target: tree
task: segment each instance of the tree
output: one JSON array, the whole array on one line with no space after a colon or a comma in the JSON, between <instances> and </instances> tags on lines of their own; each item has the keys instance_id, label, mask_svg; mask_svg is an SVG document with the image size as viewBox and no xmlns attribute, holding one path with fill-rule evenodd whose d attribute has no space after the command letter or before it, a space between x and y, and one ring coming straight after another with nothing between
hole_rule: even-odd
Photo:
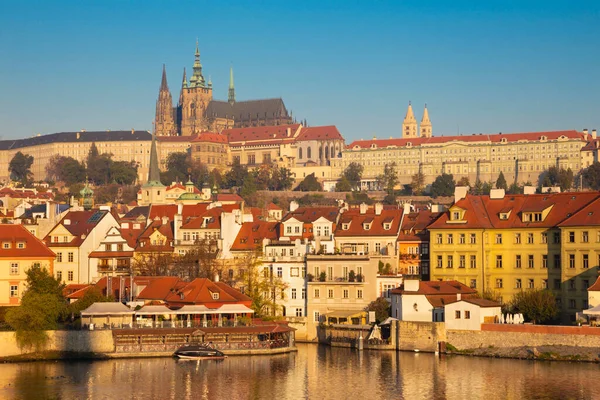
<instances>
[{"instance_id":1,"label":"tree","mask_svg":"<svg viewBox=\"0 0 600 400\"><path fill-rule=\"evenodd\" d=\"M234 158L231 169L227 173L225 177L225 187L229 188L234 187L241 187L249 174L247 167L240 164L239 158Z\"/></svg>"},{"instance_id":2,"label":"tree","mask_svg":"<svg viewBox=\"0 0 600 400\"><path fill-rule=\"evenodd\" d=\"M47 178L57 181L63 181L68 186L84 181L86 176L86 169L84 164L71 157L66 157L57 154L51 157L46 167Z\"/></svg>"},{"instance_id":3,"label":"tree","mask_svg":"<svg viewBox=\"0 0 600 400\"><path fill-rule=\"evenodd\" d=\"M507 182L502 171L500 171L500 173L496 182L496 188L499 189L504 189L505 191L508 189Z\"/></svg>"},{"instance_id":4,"label":"tree","mask_svg":"<svg viewBox=\"0 0 600 400\"><path fill-rule=\"evenodd\" d=\"M469 177L462 177L456 184L456 186L465 186L470 187Z\"/></svg>"},{"instance_id":5,"label":"tree","mask_svg":"<svg viewBox=\"0 0 600 400\"><path fill-rule=\"evenodd\" d=\"M558 309L556 303L556 299L553 293L546 289L544 290L533 290L521 291L514 295L509 304L509 308L512 313L522 313L526 320L532 321L534 323L543 323L552 321L558 314Z\"/></svg>"},{"instance_id":6,"label":"tree","mask_svg":"<svg viewBox=\"0 0 600 400\"><path fill-rule=\"evenodd\" d=\"M21 153L19 150L11 160L9 164L9 168L10 176L12 180L21 182L25 186L28 182L32 180L32 174L30 169L32 165L34 160L33 156Z\"/></svg>"},{"instance_id":7,"label":"tree","mask_svg":"<svg viewBox=\"0 0 600 400\"><path fill-rule=\"evenodd\" d=\"M6 314L6 321L15 331L16 340L21 348L34 348L39 351L46 343L48 339L46 330L56 329L58 320L66 315L67 307L62 292L64 286L48 272L46 268L38 265L34 265L26 271L26 283L27 289L23 295L20 306L10 309Z\"/></svg>"},{"instance_id":8,"label":"tree","mask_svg":"<svg viewBox=\"0 0 600 400\"><path fill-rule=\"evenodd\" d=\"M584 170L582 176L584 184L594 190L600 190L600 162L596 162L595 162Z\"/></svg>"},{"instance_id":9,"label":"tree","mask_svg":"<svg viewBox=\"0 0 600 400\"><path fill-rule=\"evenodd\" d=\"M352 191L360 187L360 183L362 175L364 169L363 165L355 162L351 162L342 173L342 177L346 178L350 184Z\"/></svg>"},{"instance_id":10,"label":"tree","mask_svg":"<svg viewBox=\"0 0 600 400\"><path fill-rule=\"evenodd\" d=\"M137 179L137 165L135 161L114 161L110 166L110 180L118 184L125 185L129 185L134 183Z\"/></svg>"},{"instance_id":11,"label":"tree","mask_svg":"<svg viewBox=\"0 0 600 400\"><path fill-rule=\"evenodd\" d=\"M380 297L373 301L367 306L366 311L375 311L375 316L378 323L385 321L390 315L390 304L384 297Z\"/></svg>"},{"instance_id":12,"label":"tree","mask_svg":"<svg viewBox=\"0 0 600 400\"><path fill-rule=\"evenodd\" d=\"M252 196L257 190L256 182L253 174L249 174L245 180L244 181L242 186L240 190L240 196L245 199L246 199Z\"/></svg>"},{"instance_id":13,"label":"tree","mask_svg":"<svg viewBox=\"0 0 600 400\"><path fill-rule=\"evenodd\" d=\"M90 286L85 292L82 298L78 300L73 303L69 304L68 309L72 316L76 316L80 314L80 312L84 310L93 304L99 302L114 302L115 300L112 295L106 296L108 295L103 294L101 290L95 286Z\"/></svg>"},{"instance_id":14,"label":"tree","mask_svg":"<svg viewBox=\"0 0 600 400\"><path fill-rule=\"evenodd\" d=\"M322 189L321 185L315 177L314 173L311 174L306 176L302 182L293 190L297 191L322 191Z\"/></svg>"},{"instance_id":15,"label":"tree","mask_svg":"<svg viewBox=\"0 0 600 400\"><path fill-rule=\"evenodd\" d=\"M425 187L425 175L420 171L419 171L414 175L412 176L412 180L410 185L411 187L412 193L415 195L421 195Z\"/></svg>"},{"instance_id":16,"label":"tree","mask_svg":"<svg viewBox=\"0 0 600 400\"><path fill-rule=\"evenodd\" d=\"M569 167L566 171L564 168L558 168L555 166L551 166L542 177L542 186L559 186L561 189L561 191L565 191L571 188L573 183L574 177L573 171Z\"/></svg>"},{"instance_id":17,"label":"tree","mask_svg":"<svg viewBox=\"0 0 600 400\"><path fill-rule=\"evenodd\" d=\"M515 182L516 183L511 184L507 192L509 194L522 194L523 192L523 188L520 186Z\"/></svg>"},{"instance_id":18,"label":"tree","mask_svg":"<svg viewBox=\"0 0 600 400\"><path fill-rule=\"evenodd\" d=\"M431 194L433 197L444 196L450 196L454 195L455 183L452 174L443 173L442 175L438 176L431 186Z\"/></svg>"},{"instance_id":19,"label":"tree","mask_svg":"<svg viewBox=\"0 0 600 400\"><path fill-rule=\"evenodd\" d=\"M112 154L105 153L95 156L88 156L88 160L86 164L87 170L88 179L96 185L104 185L110 183L110 173L112 162Z\"/></svg>"},{"instance_id":20,"label":"tree","mask_svg":"<svg viewBox=\"0 0 600 400\"><path fill-rule=\"evenodd\" d=\"M205 278L214 279L215 275L221 275L218 259L218 249L216 241L212 241L207 239L198 239L195 244L182 255L174 257L173 262L172 273L185 280L192 280L196 278Z\"/></svg>"},{"instance_id":21,"label":"tree","mask_svg":"<svg viewBox=\"0 0 600 400\"><path fill-rule=\"evenodd\" d=\"M377 176L377 181L380 187L387 192L388 195L393 195L395 188L399 183L399 181L395 162L393 162L385 165L383 174Z\"/></svg>"},{"instance_id":22,"label":"tree","mask_svg":"<svg viewBox=\"0 0 600 400\"><path fill-rule=\"evenodd\" d=\"M348 192L352 190L352 186L348 180L345 176L342 176L340 180L336 183L336 187L335 188L336 192Z\"/></svg>"},{"instance_id":23,"label":"tree","mask_svg":"<svg viewBox=\"0 0 600 400\"><path fill-rule=\"evenodd\" d=\"M272 169L271 177L269 181L268 189L274 191L278 191L289 190L292 186L294 182L294 178L292 172L288 169L284 167L276 167Z\"/></svg>"},{"instance_id":24,"label":"tree","mask_svg":"<svg viewBox=\"0 0 600 400\"><path fill-rule=\"evenodd\" d=\"M171 265L173 261L173 254L168 252L152 252L150 253L144 253L135 257L132 264L132 269L136 275L159 276L167 276L171 274Z\"/></svg>"}]
</instances>

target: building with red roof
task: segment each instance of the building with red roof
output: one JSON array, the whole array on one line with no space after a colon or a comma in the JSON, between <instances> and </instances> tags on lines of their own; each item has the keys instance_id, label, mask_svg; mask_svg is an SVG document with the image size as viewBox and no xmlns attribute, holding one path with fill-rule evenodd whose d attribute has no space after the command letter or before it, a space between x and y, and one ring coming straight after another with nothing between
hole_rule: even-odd
<instances>
[{"instance_id":1,"label":"building with red roof","mask_svg":"<svg viewBox=\"0 0 600 400\"><path fill-rule=\"evenodd\" d=\"M210 170L214 169L223 170L227 168L230 163L228 135L224 134L208 132L204 132L197 135L195 139L191 143L191 157L194 161L202 163L207 166Z\"/></svg>"},{"instance_id":2,"label":"building with red roof","mask_svg":"<svg viewBox=\"0 0 600 400\"><path fill-rule=\"evenodd\" d=\"M36 265L46 269L52 274L54 271L54 265L55 253L47 247L45 243L38 239L30 232L21 225L4 224L0 224L0 305L4 306L19 305L21 298L26 287L26 273L32 266Z\"/></svg>"}]
</instances>

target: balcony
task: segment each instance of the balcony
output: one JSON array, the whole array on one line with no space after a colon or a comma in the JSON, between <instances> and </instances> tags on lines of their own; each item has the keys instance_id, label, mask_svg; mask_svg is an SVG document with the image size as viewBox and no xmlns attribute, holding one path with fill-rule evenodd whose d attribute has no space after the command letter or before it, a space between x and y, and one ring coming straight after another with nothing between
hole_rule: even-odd
<instances>
[{"instance_id":1,"label":"balcony","mask_svg":"<svg viewBox=\"0 0 600 400\"><path fill-rule=\"evenodd\" d=\"M316 277L310 273L306 275L307 282L314 284L358 284L362 285L366 283L364 275L358 274L352 279L348 276L349 277L334 277L322 276Z\"/></svg>"}]
</instances>

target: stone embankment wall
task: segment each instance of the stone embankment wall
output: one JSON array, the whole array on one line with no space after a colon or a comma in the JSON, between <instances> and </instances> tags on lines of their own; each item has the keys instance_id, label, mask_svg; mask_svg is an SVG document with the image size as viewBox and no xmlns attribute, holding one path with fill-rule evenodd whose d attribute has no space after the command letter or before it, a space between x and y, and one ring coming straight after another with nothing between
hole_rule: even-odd
<instances>
[{"instance_id":1,"label":"stone embankment wall","mask_svg":"<svg viewBox=\"0 0 600 400\"><path fill-rule=\"evenodd\" d=\"M439 342L447 342L445 324L438 322L422 322L400 321L394 321L397 325L397 349L404 351L413 351L415 350L429 352L434 352L438 351Z\"/></svg>"},{"instance_id":2,"label":"stone embankment wall","mask_svg":"<svg viewBox=\"0 0 600 400\"><path fill-rule=\"evenodd\" d=\"M447 342L459 350L464 350L493 347L498 348L530 347L545 346L600 347L600 328L582 327L554 326L483 324L481 331L447 330Z\"/></svg>"},{"instance_id":3,"label":"stone embankment wall","mask_svg":"<svg viewBox=\"0 0 600 400\"><path fill-rule=\"evenodd\" d=\"M85 353L109 353L114 352L115 348L111 331L47 331L49 340L44 350L51 351ZM31 349L20 349L15 338L15 332L0 332L0 343L3 343L0 347L0 357L7 357L16 356L32 352Z\"/></svg>"}]
</instances>

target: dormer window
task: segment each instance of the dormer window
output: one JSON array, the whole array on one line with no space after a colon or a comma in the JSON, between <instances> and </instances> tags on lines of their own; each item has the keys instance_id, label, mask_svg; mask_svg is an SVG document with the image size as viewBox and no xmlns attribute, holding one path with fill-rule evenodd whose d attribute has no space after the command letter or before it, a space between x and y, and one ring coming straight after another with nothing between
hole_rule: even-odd
<instances>
[{"instance_id":1,"label":"dormer window","mask_svg":"<svg viewBox=\"0 0 600 400\"><path fill-rule=\"evenodd\" d=\"M20 249L24 249L26 246L25 242L20 242L18 243L17 244L17 248Z\"/></svg>"},{"instance_id":2,"label":"dormer window","mask_svg":"<svg viewBox=\"0 0 600 400\"><path fill-rule=\"evenodd\" d=\"M387 230L391 229L391 224L389 223L384 223L384 225L383 225L385 230Z\"/></svg>"},{"instance_id":3,"label":"dormer window","mask_svg":"<svg viewBox=\"0 0 600 400\"><path fill-rule=\"evenodd\" d=\"M543 135L542 135L540 139L542 141L546 141L548 139L547 136Z\"/></svg>"},{"instance_id":4,"label":"dormer window","mask_svg":"<svg viewBox=\"0 0 600 400\"><path fill-rule=\"evenodd\" d=\"M240 242L243 244L247 242L247 239L243 238L239 240L241 241Z\"/></svg>"},{"instance_id":5,"label":"dormer window","mask_svg":"<svg viewBox=\"0 0 600 400\"><path fill-rule=\"evenodd\" d=\"M459 220L461 219L460 212L456 211L455 211L453 212L452 213L451 220Z\"/></svg>"},{"instance_id":6,"label":"dormer window","mask_svg":"<svg viewBox=\"0 0 600 400\"><path fill-rule=\"evenodd\" d=\"M504 144L507 143L507 138L503 138L500 140L502 141L500 142Z\"/></svg>"},{"instance_id":7,"label":"dormer window","mask_svg":"<svg viewBox=\"0 0 600 400\"><path fill-rule=\"evenodd\" d=\"M349 228L349 223L343 223L342 225L342 229L344 230L348 230Z\"/></svg>"},{"instance_id":8,"label":"dormer window","mask_svg":"<svg viewBox=\"0 0 600 400\"><path fill-rule=\"evenodd\" d=\"M211 292L212 298L214 300L218 300L219 298L219 293L217 292Z\"/></svg>"},{"instance_id":9,"label":"dormer window","mask_svg":"<svg viewBox=\"0 0 600 400\"><path fill-rule=\"evenodd\" d=\"M509 214L507 213L500 213L499 217L501 221L502 220L508 220L508 218Z\"/></svg>"},{"instance_id":10,"label":"dormer window","mask_svg":"<svg viewBox=\"0 0 600 400\"><path fill-rule=\"evenodd\" d=\"M5 249L10 249L11 245L11 243L9 242L4 242L2 246L4 250Z\"/></svg>"},{"instance_id":11,"label":"dormer window","mask_svg":"<svg viewBox=\"0 0 600 400\"><path fill-rule=\"evenodd\" d=\"M364 222L363 227L365 230L370 230L371 224L372 223L365 223Z\"/></svg>"}]
</instances>

